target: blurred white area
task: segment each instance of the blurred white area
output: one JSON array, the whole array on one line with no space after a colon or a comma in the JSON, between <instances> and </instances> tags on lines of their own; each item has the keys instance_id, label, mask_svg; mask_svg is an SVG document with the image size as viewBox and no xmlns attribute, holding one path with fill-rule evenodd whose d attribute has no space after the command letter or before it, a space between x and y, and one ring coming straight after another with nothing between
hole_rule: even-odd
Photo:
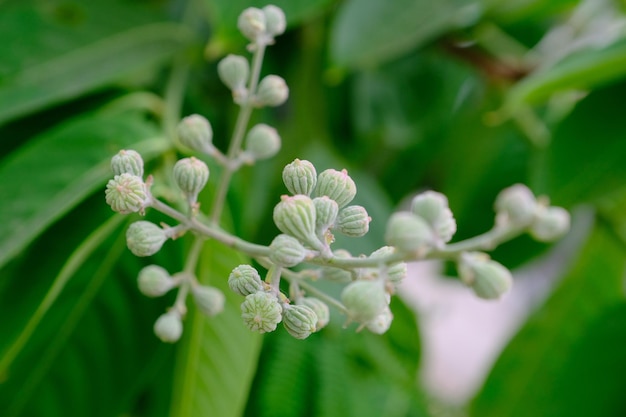
<instances>
[{"instance_id":1,"label":"blurred white area","mask_svg":"<svg viewBox=\"0 0 626 417\"><path fill-rule=\"evenodd\" d=\"M521 268L513 271L514 283L513 290L498 301L482 300L475 296L471 289L464 286L459 280L441 277L441 262L435 261L409 264L409 274L399 293L408 305L413 307L417 313L422 340L422 361L420 377L422 384L432 396L447 403L461 405L470 400L481 387L490 369L502 350L528 317L548 296L576 253L589 230L592 218L591 213L579 212L573 217L573 228L569 235L546 254Z\"/></svg>"}]
</instances>

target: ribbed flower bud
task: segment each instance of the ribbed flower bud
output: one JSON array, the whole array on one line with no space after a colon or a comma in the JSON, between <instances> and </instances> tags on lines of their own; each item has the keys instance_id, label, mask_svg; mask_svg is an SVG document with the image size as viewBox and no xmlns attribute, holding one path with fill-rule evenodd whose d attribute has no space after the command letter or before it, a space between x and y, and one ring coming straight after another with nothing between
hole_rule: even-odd
<instances>
[{"instance_id":1,"label":"ribbed flower bud","mask_svg":"<svg viewBox=\"0 0 626 417\"><path fill-rule=\"evenodd\" d=\"M331 281L341 283L347 283L353 281L353 274L348 270L327 266L321 267L321 278ZM346 250L342 249L340 249L333 251L333 256L340 258L350 258L351 254Z\"/></svg>"},{"instance_id":2,"label":"ribbed flower bud","mask_svg":"<svg viewBox=\"0 0 626 417\"><path fill-rule=\"evenodd\" d=\"M461 254L461 259L458 265L459 276L464 283L472 288L478 297L485 299L497 299L505 293L511 288L513 281L510 271L505 267L499 263L489 259L489 256L483 253L475 252L470 252Z\"/></svg>"},{"instance_id":3,"label":"ribbed flower bud","mask_svg":"<svg viewBox=\"0 0 626 417\"><path fill-rule=\"evenodd\" d=\"M192 286L192 294L197 307L205 316L211 317L223 311L225 302L225 295L218 289L213 287L201 285Z\"/></svg>"},{"instance_id":4,"label":"ribbed flower bud","mask_svg":"<svg viewBox=\"0 0 626 417\"><path fill-rule=\"evenodd\" d=\"M300 263L305 259L306 251L299 240L291 236L284 234L280 234L274 238L269 247L270 251L269 258L274 264L285 267L291 267Z\"/></svg>"},{"instance_id":5,"label":"ribbed flower bud","mask_svg":"<svg viewBox=\"0 0 626 417\"><path fill-rule=\"evenodd\" d=\"M402 281L407 275L407 264L404 262L397 262L397 263L388 264L386 274L387 272L387 279L391 282L396 284ZM370 258L380 258L385 257L392 254L396 252L395 248L388 246L384 246L370 254Z\"/></svg>"},{"instance_id":6,"label":"ribbed flower bud","mask_svg":"<svg viewBox=\"0 0 626 417\"><path fill-rule=\"evenodd\" d=\"M155 335L162 341L168 343L173 343L179 340L182 334L183 328L182 321L179 313L175 309L161 315L156 321L153 328Z\"/></svg>"},{"instance_id":7,"label":"ribbed flower bud","mask_svg":"<svg viewBox=\"0 0 626 417\"><path fill-rule=\"evenodd\" d=\"M116 176L106 184L105 196L107 204L110 205L113 211L123 214L127 214L135 212L139 212L146 208L150 201L149 195L146 191L146 187L143 181L140 177L127 173L123 173Z\"/></svg>"},{"instance_id":8,"label":"ribbed flower bud","mask_svg":"<svg viewBox=\"0 0 626 417\"><path fill-rule=\"evenodd\" d=\"M333 169L324 170L318 177L317 184L315 191L315 196L327 196L336 201L339 207L343 207L353 200L356 194L356 186L353 180L348 174L347 170L338 171Z\"/></svg>"},{"instance_id":9,"label":"ribbed flower bud","mask_svg":"<svg viewBox=\"0 0 626 417\"><path fill-rule=\"evenodd\" d=\"M167 239L167 236L164 230L155 224L148 221L138 221L131 224L127 230L126 235L127 246L134 255L141 257L151 256L159 251L164 243Z\"/></svg>"},{"instance_id":10,"label":"ribbed flower bud","mask_svg":"<svg viewBox=\"0 0 626 417\"><path fill-rule=\"evenodd\" d=\"M266 24L266 32L273 37L280 35L284 33L286 28L286 18L283 10L276 6L272 5L266 5L262 10L265 16Z\"/></svg>"},{"instance_id":11,"label":"ribbed flower bud","mask_svg":"<svg viewBox=\"0 0 626 417\"><path fill-rule=\"evenodd\" d=\"M496 211L497 215L496 219L499 224L524 225L530 223L533 219L538 206L536 199L531 190L523 184L516 184L501 191L498 195L495 201L494 207Z\"/></svg>"},{"instance_id":12,"label":"ribbed flower bud","mask_svg":"<svg viewBox=\"0 0 626 417\"><path fill-rule=\"evenodd\" d=\"M330 313L328 305L321 300L317 298L313 297L303 297L298 299L296 304L305 306L310 308L315 314L317 318L316 326L315 327L315 331L319 331L329 323L330 317Z\"/></svg>"},{"instance_id":13,"label":"ribbed flower bud","mask_svg":"<svg viewBox=\"0 0 626 417\"><path fill-rule=\"evenodd\" d=\"M256 99L255 104L258 106L267 106L274 107L282 105L287 99L289 95L289 89L285 81L282 77L275 75L267 75L260 81L255 97Z\"/></svg>"},{"instance_id":14,"label":"ribbed flower bud","mask_svg":"<svg viewBox=\"0 0 626 417\"><path fill-rule=\"evenodd\" d=\"M240 95L245 91L250 72L250 68L248 60L242 56L229 54L218 63L217 71L221 81L234 93L232 94Z\"/></svg>"},{"instance_id":15,"label":"ribbed flower bud","mask_svg":"<svg viewBox=\"0 0 626 417\"><path fill-rule=\"evenodd\" d=\"M138 275L138 286L141 293L149 297L158 297L163 295L177 285L168 272L163 268L157 265L149 265L141 269Z\"/></svg>"},{"instance_id":16,"label":"ribbed flower bud","mask_svg":"<svg viewBox=\"0 0 626 417\"><path fill-rule=\"evenodd\" d=\"M339 212L339 207L335 201L326 196L321 197L317 197L312 200L315 207L316 219L315 229L317 236L321 238L324 236L328 229L334 226Z\"/></svg>"},{"instance_id":17,"label":"ribbed flower bud","mask_svg":"<svg viewBox=\"0 0 626 417\"><path fill-rule=\"evenodd\" d=\"M250 330L264 333L274 331L282 319L282 308L276 297L272 294L264 292L257 292L247 296L241 305L242 315L243 321Z\"/></svg>"},{"instance_id":18,"label":"ribbed flower bud","mask_svg":"<svg viewBox=\"0 0 626 417\"><path fill-rule=\"evenodd\" d=\"M381 313L372 320L366 323L366 328L371 332L377 334L384 334L390 327L393 320L393 315L389 307L386 307Z\"/></svg>"},{"instance_id":19,"label":"ribbed flower bud","mask_svg":"<svg viewBox=\"0 0 626 417\"><path fill-rule=\"evenodd\" d=\"M371 218L364 207L356 205L352 205L343 208L338 214L336 222L336 228L343 234L350 237L360 237L366 234L369 230L369 225Z\"/></svg>"},{"instance_id":20,"label":"ribbed flower bud","mask_svg":"<svg viewBox=\"0 0 626 417\"><path fill-rule=\"evenodd\" d=\"M197 114L193 114L182 119L177 127L177 134L180 141L184 146L196 151L206 153L211 153L213 133L210 122L204 117Z\"/></svg>"},{"instance_id":21,"label":"ribbed flower bud","mask_svg":"<svg viewBox=\"0 0 626 417\"><path fill-rule=\"evenodd\" d=\"M306 305L287 305L283 312L283 325L290 335L298 339L305 339L312 333L316 331L316 327L318 318L314 311Z\"/></svg>"},{"instance_id":22,"label":"ribbed flower bud","mask_svg":"<svg viewBox=\"0 0 626 417\"><path fill-rule=\"evenodd\" d=\"M277 154L281 146L281 139L276 130L273 128L265 124L257 124L247 133L245 151L255 160L260 160L269 158Z\"/></svg>"},{"instance_id":23,"label":"ribbed flower bud","mask_svg":"<svg viewBox=\"0 0 626 417\"><path fill-rule=\"evenodd\" d=\"M183 192L187 198L191 203L195 203L196 200L199 193L206 185L209 177L209 170L207 165L202 161L194 157L180 159L174 166L173 171L173 176L178 186Z\"/></svg>"},{"instance_id":24,"label":"ribbed flower bud","mask_svg":"<svg viewBox=\"0 0 626 417\"><path fill-rule=\"evenodd\" d=\"M388 297L384 289L382 281L370 281L362 280L348 284L341 293L341 298L342 302L347 309L349 318L360 323L366 323L376 318L388 306Z\"/></svg>"},{"instance_id":25,"label":"ribbed flower bud","mask_svg":"<svg viewBox=\"0 0 626 417\"><path fill-rule=\"evenodd\" d=\"M240 295L245 296L263 290L262 282L259 274L257 270L251 266L246 264L242 264L233 269L229 276L228 281L229 288L234 292Z\"/></svg>"},{"instance_id":26,"label":"ribbed flower bud","mask_svg":"<svg viewBox=\"0 0 626 417\"><path fill-rule=\"evenodd\" d=\"M570 227L570 215L564 208L552 206L550 207L539 207L536 213L535 219L530 229L530 233L536 240L544 242L549 242L557 240L567 233Z\"/></svg>"},{"instance_id":27,"label":"ribbed flower bud","mask_svg":"<svg viewBox=\"0 0 626 417\"><path fill-rule=\"evenodd\" d=\"M144 167L143 159L139 153L133 150L120 150L111 160L111 169L115 175L119 175L126 173L140 177L143 177Z\"/></svg>"},{"instance_id":28,"label":"ribbed flower bud","mask_svg":"<svg viewBox=\"0 0 626 417\"><path fill-rule=\"evenodd\" d=\"M306 160L296 159L292 162L284 167L282 174L282 178L285 185L289 192L294 195L300 194L309 196L315 187L317 180L317 175L316 170L313 164Z\"/></svg>"},{"instance_id":29,"label":"ribbed flower bud","mask_svg":"<svg viewBox=\"0 0 626 417\"><path fill-rule=\"evenodd\" d=\"M289 196L283 195L280 202L275 207L273 213L273 220L280 231L296 238L301 242L315 249L320 249L322 245L315 233L316 215L315 207L312 201L308 196L302 195Z\"/></svg>"},{"instance_id":30,"label":"ribbed flower bud","mask_svg":"<svg viewBox=\"0 0 626 417\"><path fill-rule=\"evenodd\" d=\"M388 244L395 247L402 252L415 252L431 246L433 242L433 236L432 231L427 222L420 217L410 212L395 212L389 219L386 228L385 239Z\"/></svg>"},{"instance_id":31,"label":"ribbed flower bud","mask_svg":"<svg viewBox=\"0 0 626 417\"><path fill-rule=\"evenodd\" d=\"M262 10L254 7L246 8L239 16L238 19L237 26L240 31L245 37L254 42L259 38L257 37L264 35L266 30L266 20L265 15Z\"/></svg>"},{"instance_id":32,"label":"ribbed flower bud","mask_svg":"<svg viewBox=\"0 0 626 417\"><path fill-rule=\"evenodd\" d=\"M446 243L450 241L457 228L456 221L448 205L448 199L444 194L433 191L426 191L414 197L411 203L411 212L417 215L429 223L434 232L441 242Z\"/></svg>"}]
</instances>

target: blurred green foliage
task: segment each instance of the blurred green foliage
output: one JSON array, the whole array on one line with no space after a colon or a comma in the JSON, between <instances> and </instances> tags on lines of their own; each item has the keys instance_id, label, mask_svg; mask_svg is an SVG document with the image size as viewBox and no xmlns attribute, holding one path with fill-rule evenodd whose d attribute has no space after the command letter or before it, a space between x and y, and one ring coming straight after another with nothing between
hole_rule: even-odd
<instances>
[{"instance_id":1,"label":"blurred green foliage","mask_svg":"<svg viewBox=\"0 0 626 417\"><path fill-rule=\"evenodd\" d=\"M420 336L413 312L394 300L395 321L387 335L378 336L341 329L339 316L334 325L305 341L295 341L283 331L262 338L245 330L238 317L240 300L229 292L226 312L211 321L188 314L183 341L175 347L159 343L151 327L169 300L147 300L135 289L135 276L144 263L126 251L122 232L127 220L113 215L103 200L110 156L123 147L141 151L158 184L172 184L168 173L177 155L171 132L182 114L202 113L213 122L217 145L224 148L236 114L227 90L216 77L216 61L226 53L245 54L245 43L234 27L241 9L266 3L246 0L0 0L0 291L0 416L111 416L436 416L416 378L420 365ZM621 113L626 83L626 17L623 2L604 0L466 0L343 0L281 0L290 28L269 51L264 71L283 75L292 91L287 105L255 115L278 128L284 143L280 156L239 172L228 198L231 229L244 238L267 244L276 233L270 213L282 190L280 169L296 157L312 160L318 168L348 168L359 186L358 203L367 207L374 220L367 238L342 241L355 253L368 253L381 244L385 221L395 206L414 191L430 188L446 193L459 224L458 240L485 231L493 223L492 200L500 189L520 181L569 209L582 205L592 207L595 223L558 287L506 347L482 389L466 410L467 416L624 416L626 321L623 284L626 256L626 123ZM208 244L199 270L200 280L222 287L230 269L246 259L216 244ZM495 250L493 257L509 266L522 265L543 252L546 247L522 237ZM172 272L181 269L187 240L182 238L154 257ZM166 199L168 188L154 188ZM149 219L167 221L150 212ZM209 204L210 188L202 198Z\"/></svg>"}]
</instances>

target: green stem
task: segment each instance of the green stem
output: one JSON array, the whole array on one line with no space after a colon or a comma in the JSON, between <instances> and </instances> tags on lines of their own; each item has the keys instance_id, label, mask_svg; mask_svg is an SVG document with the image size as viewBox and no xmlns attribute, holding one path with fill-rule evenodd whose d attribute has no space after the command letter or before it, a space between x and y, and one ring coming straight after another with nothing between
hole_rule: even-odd
<instances>
[{"instance_id":1,"label":"green stem","mask_svg":"<svg viewBox=\"0 0 626 417\"><path fill-rule=\"evenodd\" d=\"M183 279L178 291L173 308L178 310L180 314L184 316L186 313L186 299L190 289L195 280L195 272L198 262L200 253L204 244L204 240L201 236L196 236L188 253L183 272Z\"/></svg>"}]
</instances>

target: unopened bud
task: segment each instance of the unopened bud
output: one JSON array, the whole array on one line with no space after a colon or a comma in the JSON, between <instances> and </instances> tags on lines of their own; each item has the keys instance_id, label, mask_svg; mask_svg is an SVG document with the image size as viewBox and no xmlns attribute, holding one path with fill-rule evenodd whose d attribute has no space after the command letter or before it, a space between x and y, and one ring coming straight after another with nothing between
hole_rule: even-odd
<instances>
[{"instance_id":1,"label":"unopened bud","mask_svg":"<svg viewBox=\"0 0 626 417\"><path fill-rule=\"evenodd\" d=\"M497 222L502 224L521 225L525 225L530 223L534 217L537 207L537 201L531 190L526 186L522 184L516 184L501 191L496 198L494 206L497 214Z\"/></svg>"},{"instance_id":2,"label":"unopened bud","mask_svg":"<svg viewBox=\"0 0 626 417\"><path fill-rule=\"evenodd\" d=\"M175 282L165 269L157 265L148 265L139 272L138 279L138 286L141 293L149 297L158 297L163 295L173 288L175 286Z\"/></svg>"},{"instance_id":3,"label":"unopened bud","mask_svg":"<svg viewBox=\"0 0 626 417\"><path fill-rule=\"evenodd\" d=\"M159 251L166 240L167 240L167 236L164 230L155 224L148 221L138 221L131 224L128 229L126 235L127 246L134 255L141 257L151 256Z\"/></svg>"},{"instance_id":4,"label":"unopened bud","mask_svg":"<svg viewBox=\"0 0 626 417\"><path fill-rule=\"evenodd\" d=\"M245 90L247 81L249 77L250 69L248 60L242 56L229 54L219 62L217 68L219 77L224 84L231 89L233 93L241 94L241 92Z\"/></svg>"},{"instance_id":5,"label":"unopened bud","mask_svg":"<svg viewBox=\"0 0 626 417\"><path fill-rule=\"evenodd\" d=\"M464 283L472 288L478 297L485 299L496 299L508 292L512 285L513 281L510 271L505 267L499 263L489 259L487 254L476 252L470 252L461 254L461 259L458 266L459 276Z\"/></svg>"},{"instance_id":6,"label":"unopened bud","mask_svg":"<svg viewBox=\"0 0 626 417\"><path fill-rule=\"evenodd\" d=\"M345 235L351 237L360 237L366 234L369 230L369 225L371 218L364 207L355 205L345 207L339 212L336 223L336 228Z\"/></svg>"},{"instance_id":7,"label":"unopened bud","mask_svg":"<svg viewBox=\"0 0 626 417\"><path fill-rule=\"evenodd\" d=\"M183 145L193 150L209 154L211 154L213 133L210 122L204 117L197 114L193 114L182 119L177 128L177 134L180 141Z\"/></svg>"},{"instance_id":8,"label":"unopened bud","mask_svg":"<svg viewBox=\"0 0 626 417\"><path fill-rule=\"evenodd\" d=\"M213 287L200 285L192 286L192 293L197 307L205 316L211 317L223 311L225 302L225 296L221 291Z\"/></svg>"},{"instance_id":9,"label":"unopened bud","mask_svg":"<svg viewBox=\"0 0 626 417\"><path fill-rule=\"evenodd\" d=\"M407 275L407 264L404 262L397 262L388 265L386 270L387 278L391 283L397 284L403 280ZM395 248L388 246L384 246L370 254L370 258L379 258L388 256L396 252Z\"/></svg>"},{"instance_id":10,"label":"unopened bud","mask_svg":"<svg viewBox=\"0 0 626 417\"><path fill-rule=\"evenodd\" d=\"M180 159L174 166L173 171L174 178L178 186L183 192L191 203L195 203L196 200L199 193L205 186L209 177L209 170L207 165L202 161L194 157Z\"/></svg>"},{"instance_id":11,"label":"unopened bud","mask_svg":"<svg viewBox=\"0 0 626 417\"><path fill-rule=\"evenodd\" d=\"M146 208L150 202L150 197L146 191L146 187L143 181L140 177L127 173L123 173L116 176L107 183L105 194L106 201L113 211L123 214L127 214L135 212L139 212Z\"/></svg>"},{"instance_id":12,"label":"unopened bud","mask_svg":"<svg viewBox=\"0 0 626 417\"><path fill-rule=\"evenodd\" d=\"M251 7L244 10L239 16L237 26L240 31L245 37L254 42L261 36L263 36L266 30L266 20L265 15L262 10L254 7Z\"/></svg>"},{"instance_id":13,"label":"unopened bud","mask_svg":"<svg viewBox=\"0 0 626 417\"><path fill-rule=\"evenodd\" d=\"M321 300L317 298L313 297L302 297L297 300L297 304L305 306L310 308L315 314L317 318L316 326L315 327L315 331L319 331L329 323L330 317L330 313L328 305Z\"/></svg>"},{"instance_id":14,"label":"unopened bud","mask_svg":"<svg viewBox=\"0 0 626 417\"><path fill-rule=\"evenodd\" d=\"M277 154L281 146L281 139L276 130L273 128L265 124L257 124L251 129L246 136L246 146L244 150L256 160L267 159Z\"/></svg>"},{"instance_id":15,"label":"unopened bud","mask_svg":"<svg viewBox=\"0 0 626 417\"><path fill-rule=\"evenodd\" d=\"M317 197L312 200L315 207L316 217L316 223L315 230L318 237L324 236L328 229L334 226L338 215L339 209L337 203L333 200L326 196L321 197Z\"/></svg>"},{"instance_id":16,"label":"unopened bud","mask_svg":"<svg viewBox=\"0 0 626 417\"><path fill-rule=\"evenodd\" d=\"M366 323L366 328L371 332L377 334L384 334L390 327L393 320L393 315L389 307L386 307L381 313L372 320Z\"/></svg>"},{"instance_id":17,"label":"unopened bud","mask_svg":"<svg viewBox=\"0 0 626 417\"><path fill-rule=\"evenodd\" d=\"M264 292L257 292L247 296L241 305L242 314L242 318L247 327L251 330L263 333L274 331L282 319L282 308L276 297L272 294Z\"/></svg>"},{"instance_id":18,"label":"unopened bud","mask_svg":"<svg viewBox=\"0 0 626 417\"><path fill-rule=\"evenodd\" d=\"M445 243L449 242L456 231L456 222L452 213L448 205L448 199L444 194L433 191L426 191L414 197L411 203L411 212L417 215L429 223L434 232L441 242Z\"/></svg>"},{"instance_id":19,"label":"unopened bud","mask_svg":"<svg viewBox=\"0 0 626 417\"><path fill-rule=\"evenodd\" d=\"M360 323L366 323L376 318L388 305L388 298L381 281L370 281L362 280L351 283L344 288L341 295L342 302L347 309L349 318Z\"/></svg>"},{"instance_id":20,"label":"unopened bud","mask_svg":"<svg viewBox=\"0 0 626 417\"><path fill-rule=\"evenodd\" d=\"M171 310L158 318L154 325L154 332L161 341L168 343L173 343L179 340L182 334L183 328L182 321L179 313L175 310Z\"/></svg>"},{"instance_id":21,"label":"unopened bud","mask_svg":"<svg viewBox=\"0 0 626 417\"><path fill-rule=\"evenodd\" d=\"M317 180L317 175L315 167L310 161L296 159L292 162L284 167L282 174L282 178L285 185L292 195L301 194L309 196L315 187Z\"/></svg>"},{"instance_id":22,"label":"unopened bud","mask_svg":"<svg viewBox=\"0 0 626 417\"><path fill-rule=\"evenodd\" d=\"M314 249L321 249L322 245L315 232L316 220L316 216L315 207L312 201L308 196L302 195L289 196L283 195L280 202L275 207L273 213L273 220L280 231L286 234L294 237L304 244L308 245Z\"/></svg>"},{"instance_id":23,"label":"unopened bud","mask_svg":"<svg viewBox=\"0 0 626 417\"><path fill-rule=\"evenodd\" d=\"M285 81L282 77L275 75L267 75L260 81L256 95L256 106L267 106L274 107L282 105L287 99L289 95L289 89Z\"/></svg>"},{"instance_id":24,"label":"unopened bud","mask_svg":"<svg viewBox=\"0 0 626 417\"><path fill-rule=\"evenodd\" d=\"M557 240L567 233L570 227L570 215L564 208L552 206L550 207L540 207L537 211L535 219L530 229L530 233L536 240L544 242L549 242Z\"/></svg>"},{"instance_id":25,"label":"unopened bud","mask_svg":"<svg viewBox=\"0 0 626 417\"><path fill-rule=\"evenodd\" d=\"M339 207L343 207L352 201L356 194L356 186L353 180L348 174L347 170L338 171L333 169L327 169L318 175L317 185L315 192L316 197L326 196L336 201Z\"/></svg>"},{"instance_id":26,"label":"unopened bud","mask_svg":"<svg viewBox=\"0 0 626 417\"><path fill-rule=\"evenodd\" d=\"M285 234L280 234L274 238L269 247L270 251L269 258L275 264L284 267L291 267L299 264L304 260L306 253L305 249L298 239Z\"/></svg>"},{"instance_id":27,"label":"unopened bud","mask_svg":"<svg viewBox=\"0 0 626 417\"><path fill-rule=\"evenodd\" d=\"M288 305L284 308L283 315L283 325L290 335L297 339L306 339L311 333L315 332L318 318L314 311L310 308L304 305Z\"/></svg>"},{"instance_id":28,"label":"unopened bud","mask_svg":"<svg viewBox=\"0 0 626 417\"><path fill-rule=\"evenodd\" d=\"M286 28L286 18L283 10L276 6L272 5L266 5L262 10L265 16L266 24L266 32L273 37L280 35L284 33Z\"/></svg>"},{"instance_id":29,"label":"unopened bud","mask_svg":"<svg viewBox=\"0 0 626 417\"><path fill-rule=\"evenodd\" d=\"M229 276L228 281L229 288L236 293L240 295L245 296L262 290L263 288L262 282L258 271L250 265L243 264L233 269Z\"/></svg>"},{"instance_id":30,"label":"unopened bud","mask_svg":"<svg viewBox=\"0 0 626 417\"><path fill-rule=\"evenodd\" d=\"M397 212L392 214L386 226L385 239L388 244L395 247L400 251L405 252L416 252L424 249L432 245L433 241L433 236L432 231L427 222L420 217L410 212Z\"/></svg>"},{"instance_id":31,"label":"unopened bud","mask_svg":"<svg viewBox=\"0 0 626 417\"><path fill-rule=\"evenodd\" d=\"M133 150L120 150L111 160L111 169L115 175L119 175L126 173L139 177L143 177L143 169L144 165L143 160L140 154Z\"/></svg>"}]
</instances>

